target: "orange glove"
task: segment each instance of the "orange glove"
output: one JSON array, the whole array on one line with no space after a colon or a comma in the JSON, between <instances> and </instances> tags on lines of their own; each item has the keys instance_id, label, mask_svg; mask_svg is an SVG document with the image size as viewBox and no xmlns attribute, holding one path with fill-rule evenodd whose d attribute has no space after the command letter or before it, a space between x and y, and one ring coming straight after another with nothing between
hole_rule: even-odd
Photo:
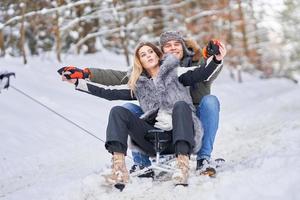
<instances>
[{"instance_id":1,"label":"orange glove","mask_svg":"<svg viewBox=\"0 0 300 200\"><path fill-rule=\"evenodd\" d=\"M202 49L202 54L205 59L209 58L211 56L220 54L219 48L220 44L220 41L216 39L212 39L214 40L210 40L208 44Z\"/></svg>"},{"instance_id":2,"label":"orange glove","mask_svg":"<svg viewBox=\"0 0 300 200\"><path fill-rule=\"evenodd\" d=\"M68 79L84 79L89 78L89 77L91 74L90 70L87 68L82 69L84 70L75 67L73 66L68 66L60 68L57 72L61 75L65 76Z\"/></svg>"}]
</instances>

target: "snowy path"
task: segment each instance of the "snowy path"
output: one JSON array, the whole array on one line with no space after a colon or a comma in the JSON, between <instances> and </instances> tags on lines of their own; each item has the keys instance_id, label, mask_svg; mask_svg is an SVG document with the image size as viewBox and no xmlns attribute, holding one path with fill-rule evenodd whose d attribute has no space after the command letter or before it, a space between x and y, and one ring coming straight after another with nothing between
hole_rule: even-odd
<instances>
[{"instance_id":1,"label":"snowy path","mask_svg":"<svg viewBox=\"0 0 300 200\"><path fill-rule=\"evenodd\" d=\"M214 179L192 175L190 181L190 186L186 188L174 188L170 182L159 183L146 180L132 179L132 183L121 193L101 186L101 171L110 165L110 157L104 149L102 143L87 135L80 130L11 89L0 94L0 120L1 124L0 137L0 200L19 200L28 199L32 200L51 199L69 200L138 199L193 199L217 200L224 199L237 200L244 199L282 199L295 200L300 198L300 87L285 80L259 80L255 78L246 76L244 84L239 84L229 79L226 69L223 73L215 84L212 92L219 97L221 102L221 121L214 151L214 157L224 157L227 161L223 171ZM18 88L23 90L100 137L104 139L108 113L112 105L119 105L123 102L110 102L74 91L72 87L60 81L55 71L60 65L50 60L34 60L29 67L23 67L16 59L3 59L0 65L0 71L9 69L4 66L11 66L10 70L17 72L17 78L11 82ZM91 66L97 66L97 58L74 58L70 57L65 61L76 62L80 66L87 63ZM107 65L112 66L115 61L107 60ZM117 65L122 66L120 60ZM128 159L128 166L132 163ZM192 172L195 164L192 163Z\"/></svg>"}]
</instances>

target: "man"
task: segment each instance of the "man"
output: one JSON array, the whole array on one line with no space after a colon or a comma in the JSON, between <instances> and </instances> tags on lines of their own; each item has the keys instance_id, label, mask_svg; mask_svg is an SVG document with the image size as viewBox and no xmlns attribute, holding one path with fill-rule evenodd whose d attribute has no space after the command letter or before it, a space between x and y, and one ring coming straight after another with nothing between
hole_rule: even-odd
<instances>
[{"instance_id":1,"label":"man","mask_svg":"<svg viewBox=\"0 0 300 200\"><path fill-rule=\"evenodd\" d=\"M213 81L218 75L222 67L222 60L226 54L226 50L223 44L218 41L211 41L208 46L203 49L204 56L207 60L201 63L200 62L201 53L200 49L195 42L190 40L188 41L183 39L182 35L178 32L174 31L168 31L161 34L160 39L160 46L164 54L165 53L170 53L176 56L180 61L181 70L182 69L190 70L192 66L203 67L207 67L211 61L219 64L218 71L207 80L190 87L190 91L196 110L196 114L201 120L204 132L202 140L202 146L197 155L197 165L195 169L201 171L206 170L202 167L210 163L209 162L213 148L214 139L218 129L220 105L216 96L210 95L210 88ZM90 81L104 85L118 85L124 84L128 83L127 72L115 70L94 68L86 68L82 70L72 67L67 67L63 69L71 73L68 78L89 78ZM130 172L135 172L138 168L141 169L150 165L151 163L148 156L136 150L132 149L132 152L134 163ZM143 112L139 106L131 103L127 103L122 106L139 116L143 114ZM144 177L152 176L153 172L146 171L146 174L140 176Z\"/></svg>"}]
</instances>

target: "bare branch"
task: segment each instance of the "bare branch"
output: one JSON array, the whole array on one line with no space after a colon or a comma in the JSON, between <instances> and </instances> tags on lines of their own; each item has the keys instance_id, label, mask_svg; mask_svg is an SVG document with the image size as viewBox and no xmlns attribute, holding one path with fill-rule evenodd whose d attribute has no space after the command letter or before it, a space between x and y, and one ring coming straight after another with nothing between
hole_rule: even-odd
<instances>
[{"instance_id":1,"label":"bare branch","mask_svg":"<svg viewBox=\"0 0 300 200\"><path fill-rule=\"evenodd\" d=\"M92 19L96 19L102 16L100 15L105 12L110 12L114 10L115 8L115 11L119 11L123 9L124 9L125 6L118 6L120 7L113 8L109 8L103 9L98 11L97 14L90 16L85 16L77 18L71 21L65 26L61 28L61 31L65 31L72 28L73 27L78 23L81 21L84 21ZM194 0L188 0L186 1L169 5L153 5L141 7L135 8L137 7L127 9L127 12L143 12L151 10L166 9L172 9L179 8L193 1Z\"/></svg>"},{"instance_id":2,"label":"bare branch","mask_svg":"<svg viewBox=\"0 0 300 200\"><path fill-rule=\"evenodd\" d=\"M61 31L65 31L70 29L76 25L80 22L83 21L87 21L92 19L96 19L100 18L103 13L106 12L113 12L111 11L115 8L104 8L106 9L102 9L98 11L96 11L98 12L92 15L88 15L80 17L78 17L71 21L66 25L61 28ZM124 6L121 6L116 8L118 10L120 10L124 8Z\"/></svg>"},{"instance_id":3,"label":"bare branch","mask_svg":"<svg viewBox=\"0 0 300 200\"><path fill-rule=\"evenodd\" d=\"M57 11L61 11L67 9L77 6L85 4L89 4L94 2L96 0L81 0L74 3L69 3L69 4L54 8L47 9L43 9L38 11L33 11L25 14L24 16L25 18L37 15L44 15L53 13ZM22 16L16 16L10 19L0 26L0 30L4 28L6 26L16 21L20 21L22 18Z\"/></svg>"},{"instance_id":4,"label":"bare branch","mask_svg":"<svg viewBox=\"0 0 300 200\"><path fill-rule=\"evenodd\" d=\"M197 14L191 17L186 18L185 21L187 23L189 23L197 19L208 16L215 15L221 13L222 13L227 10L229 9L227 8L223 8L225 9L215 10L209 10L201 11Z\"/></svg>"},{"instance_id":5,"label":"bare branch","mask_svg":"<svg viewBox=\"0 0 300 200\"><path fill-rule=\"evenodd\" d=\"M88 34L83 38L78 41L75 45L75 48L77 48L85 42L90 39L98 36L111 34L114 33L121 31L125 31L126 29L126 31L138 29L143 28L141 27L118 27L116 28L103 30L101 31Z\"/></svg>"},{"instance_id":6,"label":"bare branch","mask_svg":"<svg viewBox=\"0 0 300 200\"><path fill-rule=\"evenodd\" d=\"M85 42L90 39L95 37L103 35L110 34L120 31L123 28L118 27L118 28L103 30L101 31L88 34L83 38L78 41L75 45L76 49L77 48Z\"/></svg>"},{"instance_id":7,"label":"bare branch","mask_svg":"<svg viewBox=\"0 0 300 200\"><path fill-rule=\"evenodd\" d=\"M181 1L183 2L167 5L160 5L162 4L157 5L153 5L141 7L136 7L128 9L128 12L142 12L152 10L163 9L167 10L168 9L172 9L179 8L193 1L194 0L187 0L185 1Z\"/></svg>"}]
</instances>

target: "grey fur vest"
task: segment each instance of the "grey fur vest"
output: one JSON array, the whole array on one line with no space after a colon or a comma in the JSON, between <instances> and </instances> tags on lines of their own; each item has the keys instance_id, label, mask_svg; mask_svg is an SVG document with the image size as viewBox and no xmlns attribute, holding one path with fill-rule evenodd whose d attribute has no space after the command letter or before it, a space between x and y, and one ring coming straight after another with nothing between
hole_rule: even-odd
<instances>
[{"instance_id":1,"label":"grey fur vest","mask_svg":"<svg viewBox=\"0 0 300 200\"><path fill-rule=\"evenodd\" d=\"M171 114L173 109L174 104L179 101L184 101L188 103L193 112L192 114L194 125L195 136L194 137L195 145L193 150L196 154L202 145L201 141L202 141L203 132L201 123L195 113L195 108L192 102L192 99L188 87L183 86L178 80L177 69L179 66L179 60L175 56L171 55L167 55L164 60L161 66L158 74L156 78L156 84L154 84L153 80L145 76L141 75L138 80L136 86L135 95L137 98L144 113L140 118L146 118L153 113L159 108Z\"/></svg>"}]
</instances>

